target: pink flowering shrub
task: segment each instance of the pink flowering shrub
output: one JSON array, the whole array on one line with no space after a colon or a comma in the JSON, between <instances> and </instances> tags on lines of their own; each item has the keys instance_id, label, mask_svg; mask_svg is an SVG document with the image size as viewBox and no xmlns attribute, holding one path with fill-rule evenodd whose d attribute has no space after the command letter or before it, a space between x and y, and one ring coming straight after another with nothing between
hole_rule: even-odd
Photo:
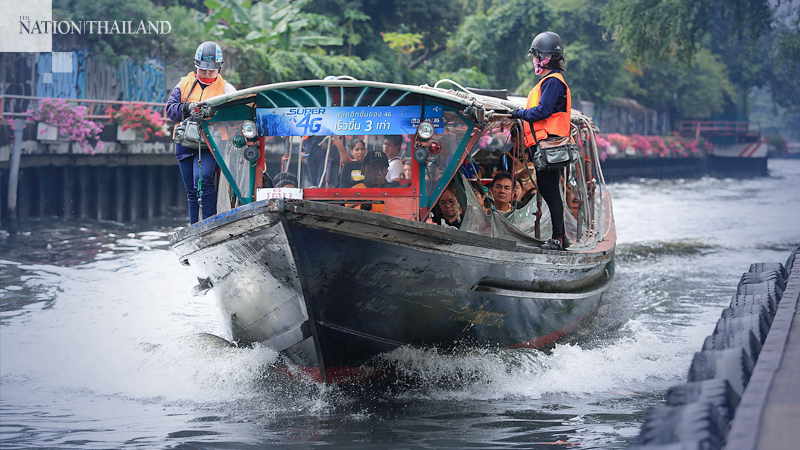
<instances>
[{"instance_id":1,"label":"pink flowering shrub","mask_svg":"<svg viewBox=\"0 0 800 450\"><path fill-rule=\"evenodd\" d=\"M84 152L94 154L96 150L101 150L105 147L98 137L104 127L86 118L88 110L86 106L79 105L74 101L65 99L45 98L38 101L36 109L27 111L27 120L47 123L57 127L69 136L70 140L78 143ZM90 141L97 141L94 149Z\"/></svg>"},{"instance_id":2,"label":"pink flowering shrub","mask_svg":"<svg viewBox=\"0 0 800 450\"><path fill-rule=\"evenodd\" d=\"M143 131L145 140L149 140L151 133L153 133L157 136L162 137L168 135L167 124L157 112L142 105L137 103L130 103L122 106L118 111L110 106L104 112L111 116L113 122L122 126L123 131L130 129L139 129Z\"/></svg>"},{"instance_id":3,"label":"pink flowering shrub","mask_svg":"<svg viewBox=\"0 0 800 450\"><path fill-rule=\"evenodd\" d=\"M630 157L637 158L649 157L654 158L688 158L698 156L701 152L710 150L714 146L710 143L682 137L675 133L671 136L651 136L633 135L629 136L614 133L603 135L597 135L597 144L601 159Z\"/></svg>"}]
</instances>

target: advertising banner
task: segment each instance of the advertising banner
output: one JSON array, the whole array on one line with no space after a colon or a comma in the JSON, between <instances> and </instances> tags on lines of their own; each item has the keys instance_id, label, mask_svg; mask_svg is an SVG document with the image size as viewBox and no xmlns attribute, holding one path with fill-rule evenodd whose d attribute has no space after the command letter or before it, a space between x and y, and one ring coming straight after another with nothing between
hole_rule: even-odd
<instances>
[{"instance_id":1,"label":"advertising banner","mask_svg":"<svg viewBox=\"0 0 800 450\"><path fill-rule=\"evenodd\" d=\"M257 108L257 122L260 135L269 136L351 135L391 135L414 134L420 121L421 106L388 106L384 107L345 107L291 108ZM426 105L424 119L433 125L436 133L443 133L443 107L439 105Z\"/></svg>"}]
</instances>

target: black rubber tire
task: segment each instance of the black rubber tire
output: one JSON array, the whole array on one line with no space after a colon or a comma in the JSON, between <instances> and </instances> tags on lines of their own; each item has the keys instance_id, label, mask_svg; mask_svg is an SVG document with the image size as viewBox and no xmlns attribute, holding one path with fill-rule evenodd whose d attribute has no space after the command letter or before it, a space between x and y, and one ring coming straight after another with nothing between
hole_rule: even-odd
<instances>
[{"instance_id":1,"label":"black rubber tire","mask_svg":"<svg viewBox=\"0 0 800 450\"><path fill-rule=\"evenodd\" d=\"M706 350L695 353L686 379L690 382L714 379L726 379L737 395L741 396L751 376L754 364L742 347L722 350Z\"/></svg>"},{"instance_id":2,"label":"black rubber tire","mask_svg":"<svg viewBox=\"0 0 800 450\"><path fill-rule=\"evenodd\" d=\"M797 246L792 252L784 265L784 270L786 274L786 278L789 279L789 274L792 272L794 263L796 258L796 255L800 254L800 246Z\"/></svg>"},{"instance_id":3,"label":"black rubber tire","mask_svg":"<svg viewBox=\"0 0 800 450\"><path fill-rule=\"evenodd\" d=\"M737 288L744 284L756 284L771 281L775 282L778 287L782 290L785 290L786 282L786 278L776 270L767 272L746 272L741 277Z\"/></svg>"},{"instance_id":4,"label":"black rubber tire","mask_svg":"<svg viewBox=\"0 0 800 450\"><path fill-rule=\"evenodd\" d=\"M778 303L784 291L773 281L765 281L767 282L757 283L742 284L737 287L736 295L765 294L769 294Z\"/></svg>"},{"instance_id":5,"label":"black rubber tire","mask_svg":"<svg viewBox=\"0 0 800 450\"><path fill-rule=\"evenodd\" d=\"M777 304L776 299L772 298L769 294L742 294L742 295L733 295L730 305L732 307L745 307L753 305L761 305L765 307L773 317L777 311Z\"/></svg>"},{"instance_id":6,"label":"black rubber tire","mask_svg":"<svg viewBox=\"0 0 800 450\"><path fill-rule=\"evenodd\" d=\"M740 317L721 317L718 321L714 330L713 334L721 334L726 333L731 334L736 333L742 330L749 330L753 332L763 346L769 329L769 325L764 317L759 314L753 314Z\"/></svg>"},{"instance_id":7,"label":"black rubber tire","mask_svg":"<svg viewBox=\"0 0 800 450\"><path fill-rule=\"evenodd\" d=\"M776 262L765 262L761 263L754 263L750 265L748 272L764 272L777 271L782 276L784 280L788 279L789 270L780 263Z\"/></svg>"},{"instance_id":8,"label":"black rubber tire","mask_svg":"<svg viewBox=\"0 0 800 450\"><path fill-rule=\"evenodd\" d=\"M727 380L715 379L700 381L688 383L671 387L667 392L666 403L669 406L676 406L699 402L711 403L716 409L722 421L729 422L733 417L741 398L733 389L730 385Z\"/></svg>"},{"instance_id":9,"label":"black rubber tire","mask_svg":"<svg viewBox=\"0 0 800 450\"><path fill-rule=\"evenodd\" d=\"M756 363L762 347L761 344L751 330L742 330L735 333L712 334L705 339L702 350L722 350L736 348L742 348L753 363Z\"/></svg>"},{"instance_id":10,"label":"black rubber tire","mask_svg":"<svg viewBox=\"0 0 800 450\"><path fill-rule=\"evenodd\" d=\"M700 443L702 449L720 449L727 422L720 418L715 407L711 403L701 402L695 402L688 405L655 407L647 412L638 440L637 445L641 446L660 445L686 442L690 443L695 442Z\"/></svg>"},{"instance_id":11,"label":"black rubber tire","mask_svg":"<svg viewBox=\"0 0 800 450\"><path fill-rule=\"evenodd\" d=\"M771 325L774 318L774 314L770 313L768 309L762 305L749 305L751 306L729 307L722 310L721 318L732 318L743 317L751 315L759 315L763 317L769 327Z\"/></svg>"}]
</instances>

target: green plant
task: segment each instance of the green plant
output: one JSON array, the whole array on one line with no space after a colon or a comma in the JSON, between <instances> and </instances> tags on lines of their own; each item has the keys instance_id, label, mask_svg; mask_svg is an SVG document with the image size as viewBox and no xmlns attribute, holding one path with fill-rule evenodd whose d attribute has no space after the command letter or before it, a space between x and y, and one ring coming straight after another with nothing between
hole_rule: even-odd
<instances>
[{"instance_id":1,"label":"green plant","mask_svg":"<svg viewBox=\"0 0 800 450\"><path fill-rule=\"evenodd\" d=\"M112 122L122 126L123 131L130 129L139 129L143 131L145 140L149 140L151 133L153 133L157 136L162 137L167 135L168 131L166 123L158 113L138 103L124 104L119 110L115 110L111 105L104 112L111 116Z\"/></svg>"},{"instance_id":2,"label":"green plant","mask_svg":"<svg viewBox=\"0 0 800 450\"><path fill-rule=\"evenodd\" d=\"M27 120L47 123L59 127L60 131L69 135L70 140L79 143L84 152L94 154L95 150L100 150L104 148L104 144L98 138L104 126L87 119L87 106L78 105L75 101L63 99L45 98L37 101L36 110L27 110ZM89 140L95 140L97 145L93 148Z\"/></svg>"}]
</instances>

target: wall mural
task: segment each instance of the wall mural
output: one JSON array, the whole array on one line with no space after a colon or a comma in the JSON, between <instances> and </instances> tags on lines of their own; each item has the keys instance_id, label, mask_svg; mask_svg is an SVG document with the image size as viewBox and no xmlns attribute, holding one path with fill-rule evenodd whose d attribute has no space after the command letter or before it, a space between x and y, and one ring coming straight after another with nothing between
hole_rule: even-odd
<instances>
[{"instance_id":1,"label":"wall mural","mask_svg":"<svg viewBox=\"0 0 800 450\"><path fill-rule=\"evenodd\" d=\"M0 87L3 93L44 97L154 102L165 102L173 86L167 86L167 69L161 61L152 59L138 65L128 58L117 67L111 66L88 55L88 50L84 50L65 52L18 54L3 54L3 62L4 76Z\"/></svg>"}]
</instances>

